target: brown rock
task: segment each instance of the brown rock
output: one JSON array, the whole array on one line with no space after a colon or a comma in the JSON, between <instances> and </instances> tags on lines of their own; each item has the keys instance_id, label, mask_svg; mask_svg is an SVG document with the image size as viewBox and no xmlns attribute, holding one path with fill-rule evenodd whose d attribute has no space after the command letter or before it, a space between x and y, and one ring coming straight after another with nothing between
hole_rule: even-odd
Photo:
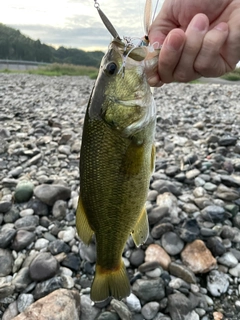
<instances>
[{"instance_id":1,"label":"brown rock","mask_svg":"<svg viewBox=\"0 0 240 320\"><path fill-rule=\"evenodd\" d=\"M214 312L213 314L214 320L222 320L223 318L223 314L220 312Z\"/></svg>"},{"instance_id":2,"label":"brown rock","mask_svg":"<svg viewBox=\"0 0 240 320\"><path fill-rule=\"evenodd\" d=\"M74 290L59 289L42 298L38 300L27 308L27 309L16 317L11 320L30 320L28 319L35 320L56 320L63 319L80 320L80 296L78 292Z\"/></svg>"},{"instance_id":3,"label":"brown rock","mask_svg":"<svg viewBox=\"0 0 240 320\"><path fill-rule=\"evenodd\" d=\"M146 250L145 253L145 262L154 262L152 261L158 262L166 271L171 261L171 259L170 257L162 247L157 244L150 244Z\"/></svg>"},{"instance_id":4,"label":"brown rock","mask_svg":"<svg viewBox=\"0 0 240 320\"><path fill-rule=\"evenodd\" d=\"M181 257L184 264L188 267L195 273L205 273L213 269L216 265L216 260L212 255L210 251L208 250L203 241L199 240L195 240L195 241L186 245L186 246L181 253Z\"/></svg>"}]
</instances>

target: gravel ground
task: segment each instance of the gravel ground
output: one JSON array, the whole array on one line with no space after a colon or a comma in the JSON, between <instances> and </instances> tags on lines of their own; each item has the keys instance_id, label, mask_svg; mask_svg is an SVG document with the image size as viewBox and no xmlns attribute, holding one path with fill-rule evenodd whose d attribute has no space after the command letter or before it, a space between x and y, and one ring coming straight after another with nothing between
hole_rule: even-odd
<instances>
[{"instance_id":1,"label":"gravel ground","mask_svg":"<svg viewBox=\"0 0 240 320\"><path fill-rule=\"evenodd\" d=\"M94 82L86 77L50 77L26 75L0 74L0 273L0 318L4 320L40 319L103 320L148 320L195 320L240 319L240 96L239 85L211 84L169 84L155 90L157 110L156 144L157 154L155 171L151 179L147 204L150 232L147 242L139 248L135 247L130 237L122 254L132 287L132 294L121 302L114 299L93 306L89 297L91 282L93 278L96 258L94 242L87 248L75 234L75 217L79 188L79 176L78 163L84 114L92 87Z\"/></svg>"}]
</instances>

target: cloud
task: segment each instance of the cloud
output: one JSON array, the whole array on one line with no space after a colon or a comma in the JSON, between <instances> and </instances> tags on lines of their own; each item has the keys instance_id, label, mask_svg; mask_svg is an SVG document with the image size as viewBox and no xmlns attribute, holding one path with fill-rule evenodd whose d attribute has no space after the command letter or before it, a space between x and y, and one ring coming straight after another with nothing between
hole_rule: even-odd
<instances>
[{"instance_id":1,"label":"cloud","mask_svg":"<svg viewBox=\"0 0 240 320\"><path fill-rule=\"evenodd\" d=\"M68 8L69 10L62 17L61 23L56 23L48 21L48 25L41 24L42 20L38 22L24 20L15 23L7 24L19 30L24 34L35 40L39 39L43 43L55 46L61 46L84 49L88 48L105 50L111 40L111 36L105 27L100 18L97 11L94 7L94 0L67 0ZM123 0L119 1L99 0L100 7L111 22L121 37L141 37L144 35L143 16L143 12L145 0L139 0L136 6L136 1Z\"/></svg>"}]
</instances>

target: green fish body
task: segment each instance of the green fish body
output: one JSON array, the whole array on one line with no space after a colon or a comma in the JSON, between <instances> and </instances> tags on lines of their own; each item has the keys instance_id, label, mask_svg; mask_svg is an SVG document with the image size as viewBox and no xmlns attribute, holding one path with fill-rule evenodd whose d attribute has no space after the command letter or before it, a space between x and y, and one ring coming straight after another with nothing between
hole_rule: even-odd
<instances>
[{"instance_id":1,"label":"green fish body","mask_svg":"<svg viewBox=\"0 0 240 320\"><path fill-rule=\"evenodd\" d=\"M138 52L133 53L126 58L124 74L121 70L123 62L123 48L120 42L115 40L111 43L107 52L102 61L98 77L91 95L87 109L84 124L80 157L80 193L76 219L76 225L79 236L84 243L89 244L94 233L96 238L97 252L96 272L91 291L91 300L96 301L101 301L111 296L120 299L130 295L130 285L122 258L122 252L130 233L137 247L148 238L148 223L145 204L149 186L150 177L154 168L155 149L153 144L155 127L155 107L153 97L145 75L146 64L144 60L136 61L135 56L139 57Z\"/></svg>"}]
</instances>

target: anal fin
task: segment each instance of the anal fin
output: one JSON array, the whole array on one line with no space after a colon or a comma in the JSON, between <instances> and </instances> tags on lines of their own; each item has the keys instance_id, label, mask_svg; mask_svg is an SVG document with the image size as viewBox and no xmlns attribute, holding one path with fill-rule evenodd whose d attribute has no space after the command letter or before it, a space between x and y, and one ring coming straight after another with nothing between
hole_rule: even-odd
<instances>
[{"instance_id":1,"label":"anal fin","mask_svg":"<svg viewBox=\"0 0 240 320\"><path fill-rule=\"evenodd\" d=\"M148 221L147 214L145 206L144 206L138 219L132 232L132 237L136 246L140 246L142 244L147 240L149 232Z\"/></svg>"},{"instance_id":2,"label":"anal fin","mask_svg":"<svg viewBox=\"0 0 240 320\"><path fill-rule=\"evenodd\" d=\"M84 208L82 202L81 196L79 196L78 205L76 215L76 226L78 234L81 240L87 245L89 244L91 240L94 233L94 232L91 228L88 222Z\"/></svg>"}]
</instances>

